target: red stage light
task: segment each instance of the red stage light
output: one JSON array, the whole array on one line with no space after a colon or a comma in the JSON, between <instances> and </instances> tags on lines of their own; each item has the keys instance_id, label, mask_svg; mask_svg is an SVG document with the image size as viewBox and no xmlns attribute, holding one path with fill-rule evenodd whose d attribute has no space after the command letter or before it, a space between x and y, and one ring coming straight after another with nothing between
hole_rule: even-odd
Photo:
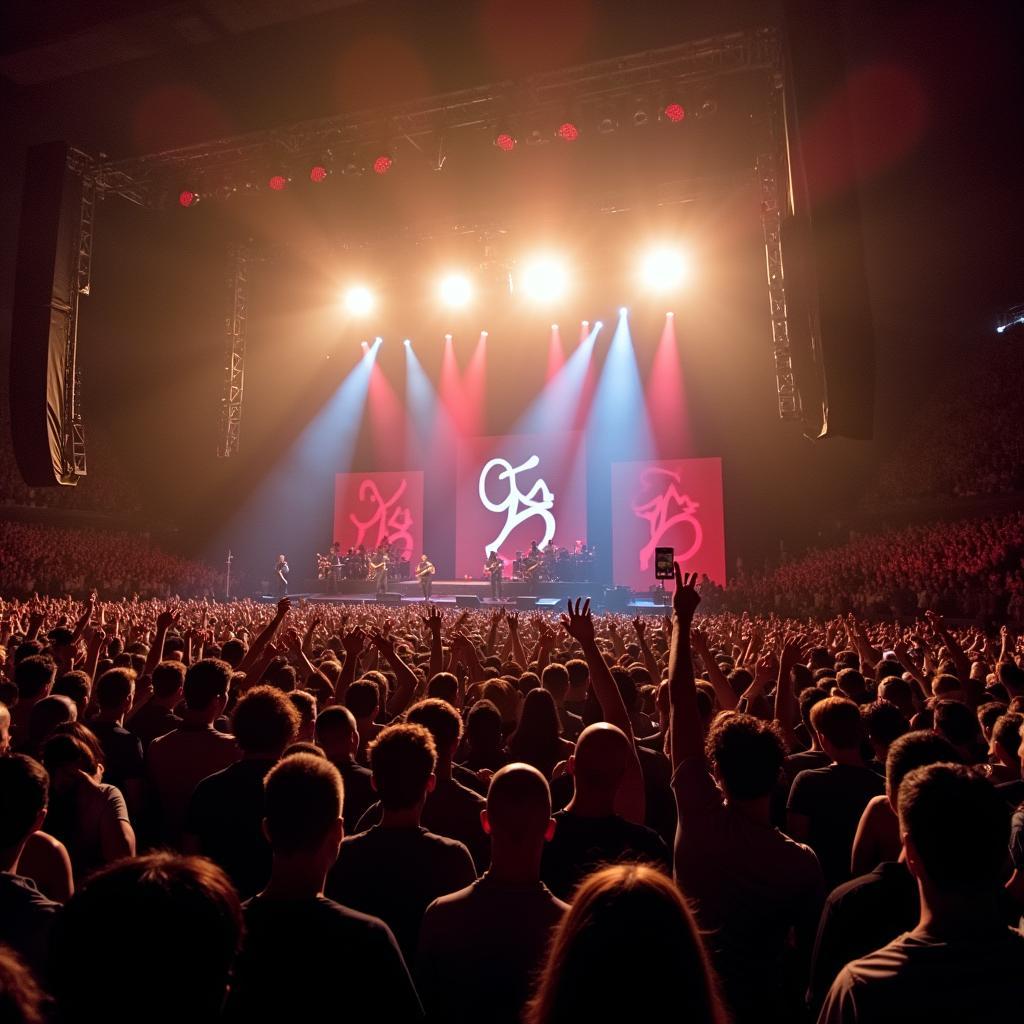
<instances>
[{"instance_id":1,"label":"red stage light","mask_svg":"<svg viewBox=\"0 0 1024 1024\"><path fill-rule=\"evenodd\" d=\"M311 168L309 176L312 183L321 183L328 177L328 171L326 167L321 165L316 165Z\"/></svg>"},{"instance_id":2,"label":"red stage light","mask_svg":"<svg viewBox=\"0 0 1024 1024\"><path fill-rule=\"evenodd\" d=\"M663 112L666 119L673 123L678 123L684 120L685 116L685 109L679 102L671 102L665 106Z\"/></svg>"},{"instance_id":3,"label":"red stage light","mask_svg":"<svg viewBox=\"0 0 1024 1024\"><path fill-rule=\"evenodd\" d=\"M512 135L503 131L497 135L495 139L495 145L503 151L510 152L515 149L518 140Z\"/></svg>"},{"instance_id":4,"label":"red stage light","mask_svg":"<svg viewBox=\"0 0 1024 1024\"><path fill-rule=\"evenodd\" d=\"M199 198L197 194L189 190L185 190L180 193L178 198L179 204L183 207L188 208L193 206L197 203Z\"/></svg>"},{"instance_id":5,"label":"red stage light","mask_svg":"<svg viewBox=\"0 0 1024 1024\"><path fill-rule=\"evenodd\" d=\"M387 174L390 170L393 164L393 160L391 156L386 154L382 154L374 160L373 165L374 174L382 175Z\"/></svg>"},{"instance_id":6,"label":"red stage light","mask_svg":"<svg viewBox=\"0 0 1024 1024\"><path fill-rule=\"evenodd\" d=\"M566 121L559 126L556 133L559 137L565 141L570 142L577 140L580 134L577 125L570 121Z\"/></svg>"},{"instance_id":7,"label":"red stage light","mask_svg":"<svg viewBox=\"0 0 1024 1024\"><path fill-rule=\"evenodd\" d=\"M288 179L282 175L275 175L269 178L268 184L269 188L275 191L281 191L285 189L288 183Z\"/></svg>"}]
</instances>

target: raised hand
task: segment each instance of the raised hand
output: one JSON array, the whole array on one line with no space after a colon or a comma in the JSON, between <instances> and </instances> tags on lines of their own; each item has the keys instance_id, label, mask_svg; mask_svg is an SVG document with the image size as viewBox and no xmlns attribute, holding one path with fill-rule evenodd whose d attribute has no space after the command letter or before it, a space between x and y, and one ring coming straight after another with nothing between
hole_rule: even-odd
<instances>
[{"instance_id":1,"label":"raised hand","mask_svg":"<svg viewBox=\"0 0 1024 1024\"><path fill-rule=\"evenodd\" d=\"M166 609L157 616L156 623L156 630L165 632L172 626L177 625L180 617L180 610L176 609Z\"/></svg>"},{"instance_id":2,"label":"raised hand","mask_svg":"<svg viewBox=\"0 0 1024 1024\"><path fill-rule=\"evenodd\" d=\"M682 573L678 562L674 562L675 590L673 596L673 610L677 619L688 626L700 601L700 597L696 589L697 573Z\"/></svg>"},{"instance_id":3,"label":"raised hand","mask_svg":"<svg viewBox=\"0 0 1024 1024\"><path fill-rule=\"evenodd\" d=\"M640 643L643 644L645 640L646 628L646 624L641 617L637 616L632 621L632 625Z\"/></svg>"},{"instance_id":4,"label":"raised hand","mask_svg":"<svg viewBox=\"0 0 1024 1024\"><path fill-rule=\"evenodd\" d=\"M568 634L582 644L595 642L595 633L593 621L590 609L590 601L576 598L575 606L570 598L567 605L567 613L560 616L560 623Z\"/></svg>"},{"instance_id":5,"label":"raised hand","mask_svg":"<svg viewBox=\"0 0 1024 1024\"><path fill-rule=\"evenodd\" d=\"M809 647L805 635L788 634L784 638L779 655L780 665L784 674L787 678L789 671L807 655Z\"/></svg>"},{"instance_id":6,"label":"raised hand","mask_svg":"<svg viewBox=\"0 0 1024 1024\"><path fill-rule=\"evenodd\" d=\"M277 604L277 616L282 619L287 615L291 608L291 601L289 597L282 597Z\"/></svg>"},{"instance_id":7,"label":"raised hand","mask_svg":"<svg viewBox=\"0 0 1024 1024\"><path fill-rule=\"evenodd\" d=\"M342 646L349 658L358 657L362 652L364 648L366 639L366 635L360 627L356 626L342 637Z\"/></svg>"},{"instance_id":8,"label":"raised hand","mask_svg":"<svg viewBox=\"0 0 1024 1024\"><path fill-rule=\"evenodd\" d=\"M519 629L519 612L507 612L507 621L510 631L514 633L517 633Z\"/></svg>"},{"instance_id":9,"label":"raised hand","mask_svg":"<svg viewBox=\"0 0 1024 1024\"><path fill-rule=\"evenodd\" d=\"M440 611L434 605L429 605L426 617L421 617L421 620L425 627L433 633L440 632L442 625L442 616Z\"/></svg>"}]
</instances>

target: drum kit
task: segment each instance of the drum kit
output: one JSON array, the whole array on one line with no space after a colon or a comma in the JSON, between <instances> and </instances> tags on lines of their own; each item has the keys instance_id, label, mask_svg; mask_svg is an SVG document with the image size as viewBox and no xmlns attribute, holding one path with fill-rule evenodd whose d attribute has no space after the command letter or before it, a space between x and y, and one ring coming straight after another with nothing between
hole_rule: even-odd
<instances>
[{"instance_id":1,"label":"drum kit","mask_svg":"<svg viewBox=\"0 0 1024 1024\"><path fill-rule=\"evenodd\" d=\"M551 545L539 554L517 552L512 565L512 579L533 582L589 582L593 579L594 549L582 543L578 543L573 551L568 548Z\"/></svg>"}]
</instances>

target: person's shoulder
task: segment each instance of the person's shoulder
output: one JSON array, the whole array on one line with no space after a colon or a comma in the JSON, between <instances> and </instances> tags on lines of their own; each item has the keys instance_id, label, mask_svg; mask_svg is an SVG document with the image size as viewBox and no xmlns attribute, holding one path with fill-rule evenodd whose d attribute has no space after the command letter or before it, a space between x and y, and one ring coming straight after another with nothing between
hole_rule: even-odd
<instances>
[{"instance_id":1,"label":"person's shoulder","mask_svg":"<svg viewBox=\"0 0 1024 1024\"><path fill-rule=\"evenodd\" d=\"M13 907L31 908L31 913L46 914L55 914L63 908L61 904L48 898L38 888L34 880L26 876L3 872L0 876L0 907L10 912Z\"/></svg>"},{"instance_id":2,"label":"person's shoulder","mask_svg":"<svg viewBox=\"0 0 1024 1024\"><path fill-rule=\"evenodd\" d=\"M472 902L478 890L479 880L475 880L473 883L461 889L437 898L430 903L425 912L425 921L428 917L432 920L456 916Z\"/></svg>"},{"instance_id":3,"label":"person's shoulder","mask_svg":"<svg viewBox=\"0 0 1024 1024\"><path fill-rule=\"evenodd\" d=\"M440 852L444 851L450 856L457 856L461 854L469 855L469 851L465 844L458 840L431 832L424 828L420 833L420 842L436 849Z\"/></svg>"}]
</instances>

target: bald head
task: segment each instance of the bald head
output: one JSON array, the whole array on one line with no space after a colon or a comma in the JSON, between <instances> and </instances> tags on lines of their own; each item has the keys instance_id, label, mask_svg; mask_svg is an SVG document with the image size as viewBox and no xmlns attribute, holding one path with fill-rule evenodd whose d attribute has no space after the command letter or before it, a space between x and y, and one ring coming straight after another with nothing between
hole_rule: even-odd
<instances>
[{"instance_id":1,"label":"bald head","mask_svg":"<svg viewBox=\"0 0 1024 1024\"><path fill-rule=\"evenodd\" d=\"M589 725L578 738L573 759L573 773L577 787L611 793L617 790L625 774L630 754L630 744L622 730L606 721Z\"/></svg>"},{"instance_id":2,"label":"bald head","mask_svg":"<svg viewBox=\"0 0 1024 1024\"><path fill-rule=\"evenodd\" d=\"M551 798L549 785L543 774L533 767L524 763L512 763L500 769L493 777L488 790L486 810L490 833L500 840L506 836L542 837L547 829L551 813Z\"/></svg>"},{"instance_id":3,"label":"bald head","mask_svg":"<svg viewBox=\"0 0 1024 1024\"><path fill-rule=\"evenodd\" d=\"M333 705L323 710L317 717L315 724L315 735L318 745L322 748L329 759L343 758L355 753L359 742L357 722L351 711L343 705Z\"/></svg>"}]
</instances>

